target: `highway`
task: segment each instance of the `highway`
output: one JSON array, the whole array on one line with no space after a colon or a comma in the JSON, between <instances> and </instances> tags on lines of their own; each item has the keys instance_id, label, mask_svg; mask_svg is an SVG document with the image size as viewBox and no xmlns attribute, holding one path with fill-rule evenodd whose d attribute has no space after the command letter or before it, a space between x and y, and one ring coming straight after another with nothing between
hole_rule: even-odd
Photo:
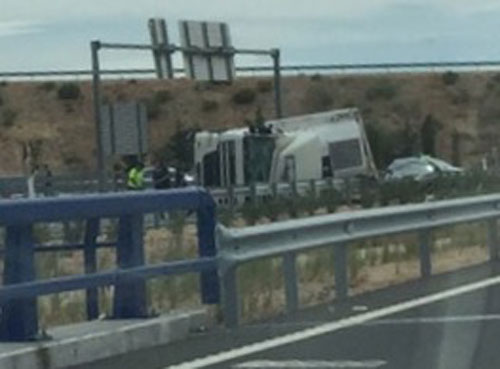
<instances>
[{"instance_id":1,"label":"highway","mask_svg":"<svg viewBox=\"0 0 500 369\"><path fill-rule=\"evenodd\" d=\"M354 297L345 303L321 306L305 310L292 316L277 318L271 321L245 326L237 330L229 331L219 327L203 333L194 333L190 339L168 346L128 354L121 357L74 368L79 369L100 368L104 369L223 368L233 369L260 368L421 368L429 369L436 368L499 368L500 352L497 348L500 335L500 265L496 263L433 277L425 281L417 281Z\"/></svg>"}]
</instances>

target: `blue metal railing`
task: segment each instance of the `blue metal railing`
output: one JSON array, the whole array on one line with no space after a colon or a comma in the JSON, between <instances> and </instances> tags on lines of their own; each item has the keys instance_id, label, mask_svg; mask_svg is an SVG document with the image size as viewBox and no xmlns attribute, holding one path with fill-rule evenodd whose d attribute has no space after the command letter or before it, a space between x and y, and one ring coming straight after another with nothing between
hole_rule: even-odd
<instances>
[{"instance_id":1,"label":"blue metal railing","mask_svg":"<svg viewBox=\"0 0 500 369\"><path fill-rule=\"evenodd\" d=\"M25 341L35 339L38 334L37 296L81 289L86 289L86 308L88 320L99 316L97 293L97 287L114 285L113 318L136 318L147 316L145 280L163 275L190 273L200 273L202 302L206 304L219 303L219 290L214 233L215 225L215 204L210 195L198 187L178 190L79 196L75 197L10 200L0 201L0 225L6 228L4 256L4 285L0 290L0 302L2 310L0 317L0 339L8 341ZM195 259L149 265L145 265L143 238L143 216L147 213L174 211L189 210L196 211L198 232L198 252L199 258ZM84 266L85 274L60 278L38 281L35 270L35 252L50 251L82 250L84 254ZM33 224L40 222L60 222L70 220L86 220L84 244L36 247L33 237ZM100 247L112 247L110 243L97 243L101 218L115 217L119 219L116 244L117 270L97 273L96 250Z\"/></svg>"}]
</instances>

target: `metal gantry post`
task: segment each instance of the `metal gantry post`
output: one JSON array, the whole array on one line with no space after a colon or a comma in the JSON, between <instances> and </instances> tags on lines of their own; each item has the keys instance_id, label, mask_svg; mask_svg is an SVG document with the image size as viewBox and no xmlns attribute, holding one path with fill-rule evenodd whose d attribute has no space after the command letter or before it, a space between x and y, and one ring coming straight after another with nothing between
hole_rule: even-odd
<instances>
[{"instance_id":1,"label":"metal gantry post","mask_svg":"<svg viewBox=\"0 0 500 369\"><path fill-rule=\"evenodd\" d=\"M96 273L97 269L97 254L96 243L99 232L100 220L97 218L87 219L84 240L84 269L86 274ZM97 319L99 315L98 296L98 288L90 288L86 290L86 305L87 319L92 320Z\"/></svg>"},{"instance_id":2,"label":"metal gantry post","mask_svg":"<svg viewBox=\"0 0 500 369\"><path fill-rule=\"evenodd\" d=\"M34 281L36 278L35 272L34 255L35 252L31 225L18 225L6 227L6 252L4 262L4 284L7 285ZM0 339L6 341L30 341L36 339L38 332L37 297L25 297L11 300L1 306L2 312L0 316Z\"/></svg>"},{"instance_id":3,"label":"metal gantry post","mask_svg":"<svg viewBox=\"0 0 500 369\"><path fill-rule=\"evenodd\" d=\"M125 215L119 218L119 225L117 247L117 261L119 269L126 269L144 265L143 230L143 214L136 214L134 215ZM120 282L116 284L115 289L113 312L113 317L119 319L147 317L146 294L146 288L145 281L140 278L129 277L126 282Z\"/></svg>"},{"instance_id":4,"label":"metal gantry post","mask_svg":"<svg viewBox=\"0 0 500 369\"><path fill-rule=\"evenodd\" d=\"M94 112L95 130L97 165L99 184L99 191L103 192L105 190L106 180L104 153L101 137L102 120L101 117L101 102L100 79L99 52L101 45L100 41L95 40L91 42L92 70L92 84L93 104Z\"/></svg>"},{"instance_id":5,"label":"metal gantry post","mask_svg":"<svg viewBox=\"0 0 500 369\"><path fill-rule=\"evenodd\" d=\"M282 102L281 85L281 68L280 53L280 49L271 49L271 56L273 60L274 78L274 90L276 118L281 119L283 116Z\"/></svg>"}]
</instances>

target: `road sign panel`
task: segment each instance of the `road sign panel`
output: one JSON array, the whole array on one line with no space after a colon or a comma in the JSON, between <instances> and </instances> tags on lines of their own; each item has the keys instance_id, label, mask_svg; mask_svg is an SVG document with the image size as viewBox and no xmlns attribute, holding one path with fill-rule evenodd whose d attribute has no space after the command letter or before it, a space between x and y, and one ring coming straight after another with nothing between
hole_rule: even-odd
<instances>
[{"instance_id":1,"label":"road sign panel","mask_svg":"<svg viewBox=\"0 0 500 369\"><path fill-rule=\"evenodd\" d=\"M194 51L190 52L184 52L184 62L187 73L190 78L202 81L225 82L233 80L235 72L234 63L234 54L227 52L232 49L230 34L228 26L224 23L213 22L181 21L179 25L182 47L198 49L199 52Z\"/></svg>"}]
</instances>

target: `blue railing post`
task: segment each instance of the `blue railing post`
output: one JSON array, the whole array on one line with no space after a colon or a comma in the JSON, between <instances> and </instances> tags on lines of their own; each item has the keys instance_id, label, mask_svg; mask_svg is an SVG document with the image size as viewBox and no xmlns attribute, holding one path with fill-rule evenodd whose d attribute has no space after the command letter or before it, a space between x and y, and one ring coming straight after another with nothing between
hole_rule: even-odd
<instances>
[{"instance_id":1,"label":"blue railing post","mask_svg":"<svg viewBox=\"0 0 500 369\"><path fill-rule=\"evenodd\" d=\"M100 220L97 218L92 218L87 220L84 239L84 269L86 274L91 274L97 271L96 243L99 232ZM97 319L99 315L98 298L98 288L90 288L86 290L86 305L87 319L90 320Z\"/></svg>"},{"instance_id":2,"label":"blue railing post","mask_svg":"<svg viewBox=\"0 0 500 369\"><path fill-rule=\"evenodd\" d=\"M119 269L125 269L144 265L143 230L143 215L140 214L120 216L117 245L117 261ZM113 311L113 318L121 319L128 318L138 318L147 316L146 297L146 288L144 279L130 277L126 282L118 283L115 287Z\"/></svg>"},{"instance_id":3,"label":"blue railing post","mask_svg":"<svg viewBox=\"0 0 500 369\"><path fill-rule=\"evenodd\" d=\"M198 246L198 252L200 257L216 257L215 230L216 221L215 216L215 204L209 195L202 195L202 203L197 212ZM210 271L208 272L202 272L200 276L200 280L202 299L203 304L217 304L220 300L220 286L217 271Z\"/></svg>"},{"instance_id":4,"label":"blue railing post","mask_svg":"<svg viewBox=\"0 0 500 369\"><path fill-rule=\"evenodd\" d=\"M4 284L7 285L25 282L35 281L34 248L31 225L17 225L7 227L6 234L6 252L4 262ZM0 325L0 339L7 341L28 341L36 339L38 332L37 298L30 297L11 300L1 306Z\"/></svg>"}]
</instances>

